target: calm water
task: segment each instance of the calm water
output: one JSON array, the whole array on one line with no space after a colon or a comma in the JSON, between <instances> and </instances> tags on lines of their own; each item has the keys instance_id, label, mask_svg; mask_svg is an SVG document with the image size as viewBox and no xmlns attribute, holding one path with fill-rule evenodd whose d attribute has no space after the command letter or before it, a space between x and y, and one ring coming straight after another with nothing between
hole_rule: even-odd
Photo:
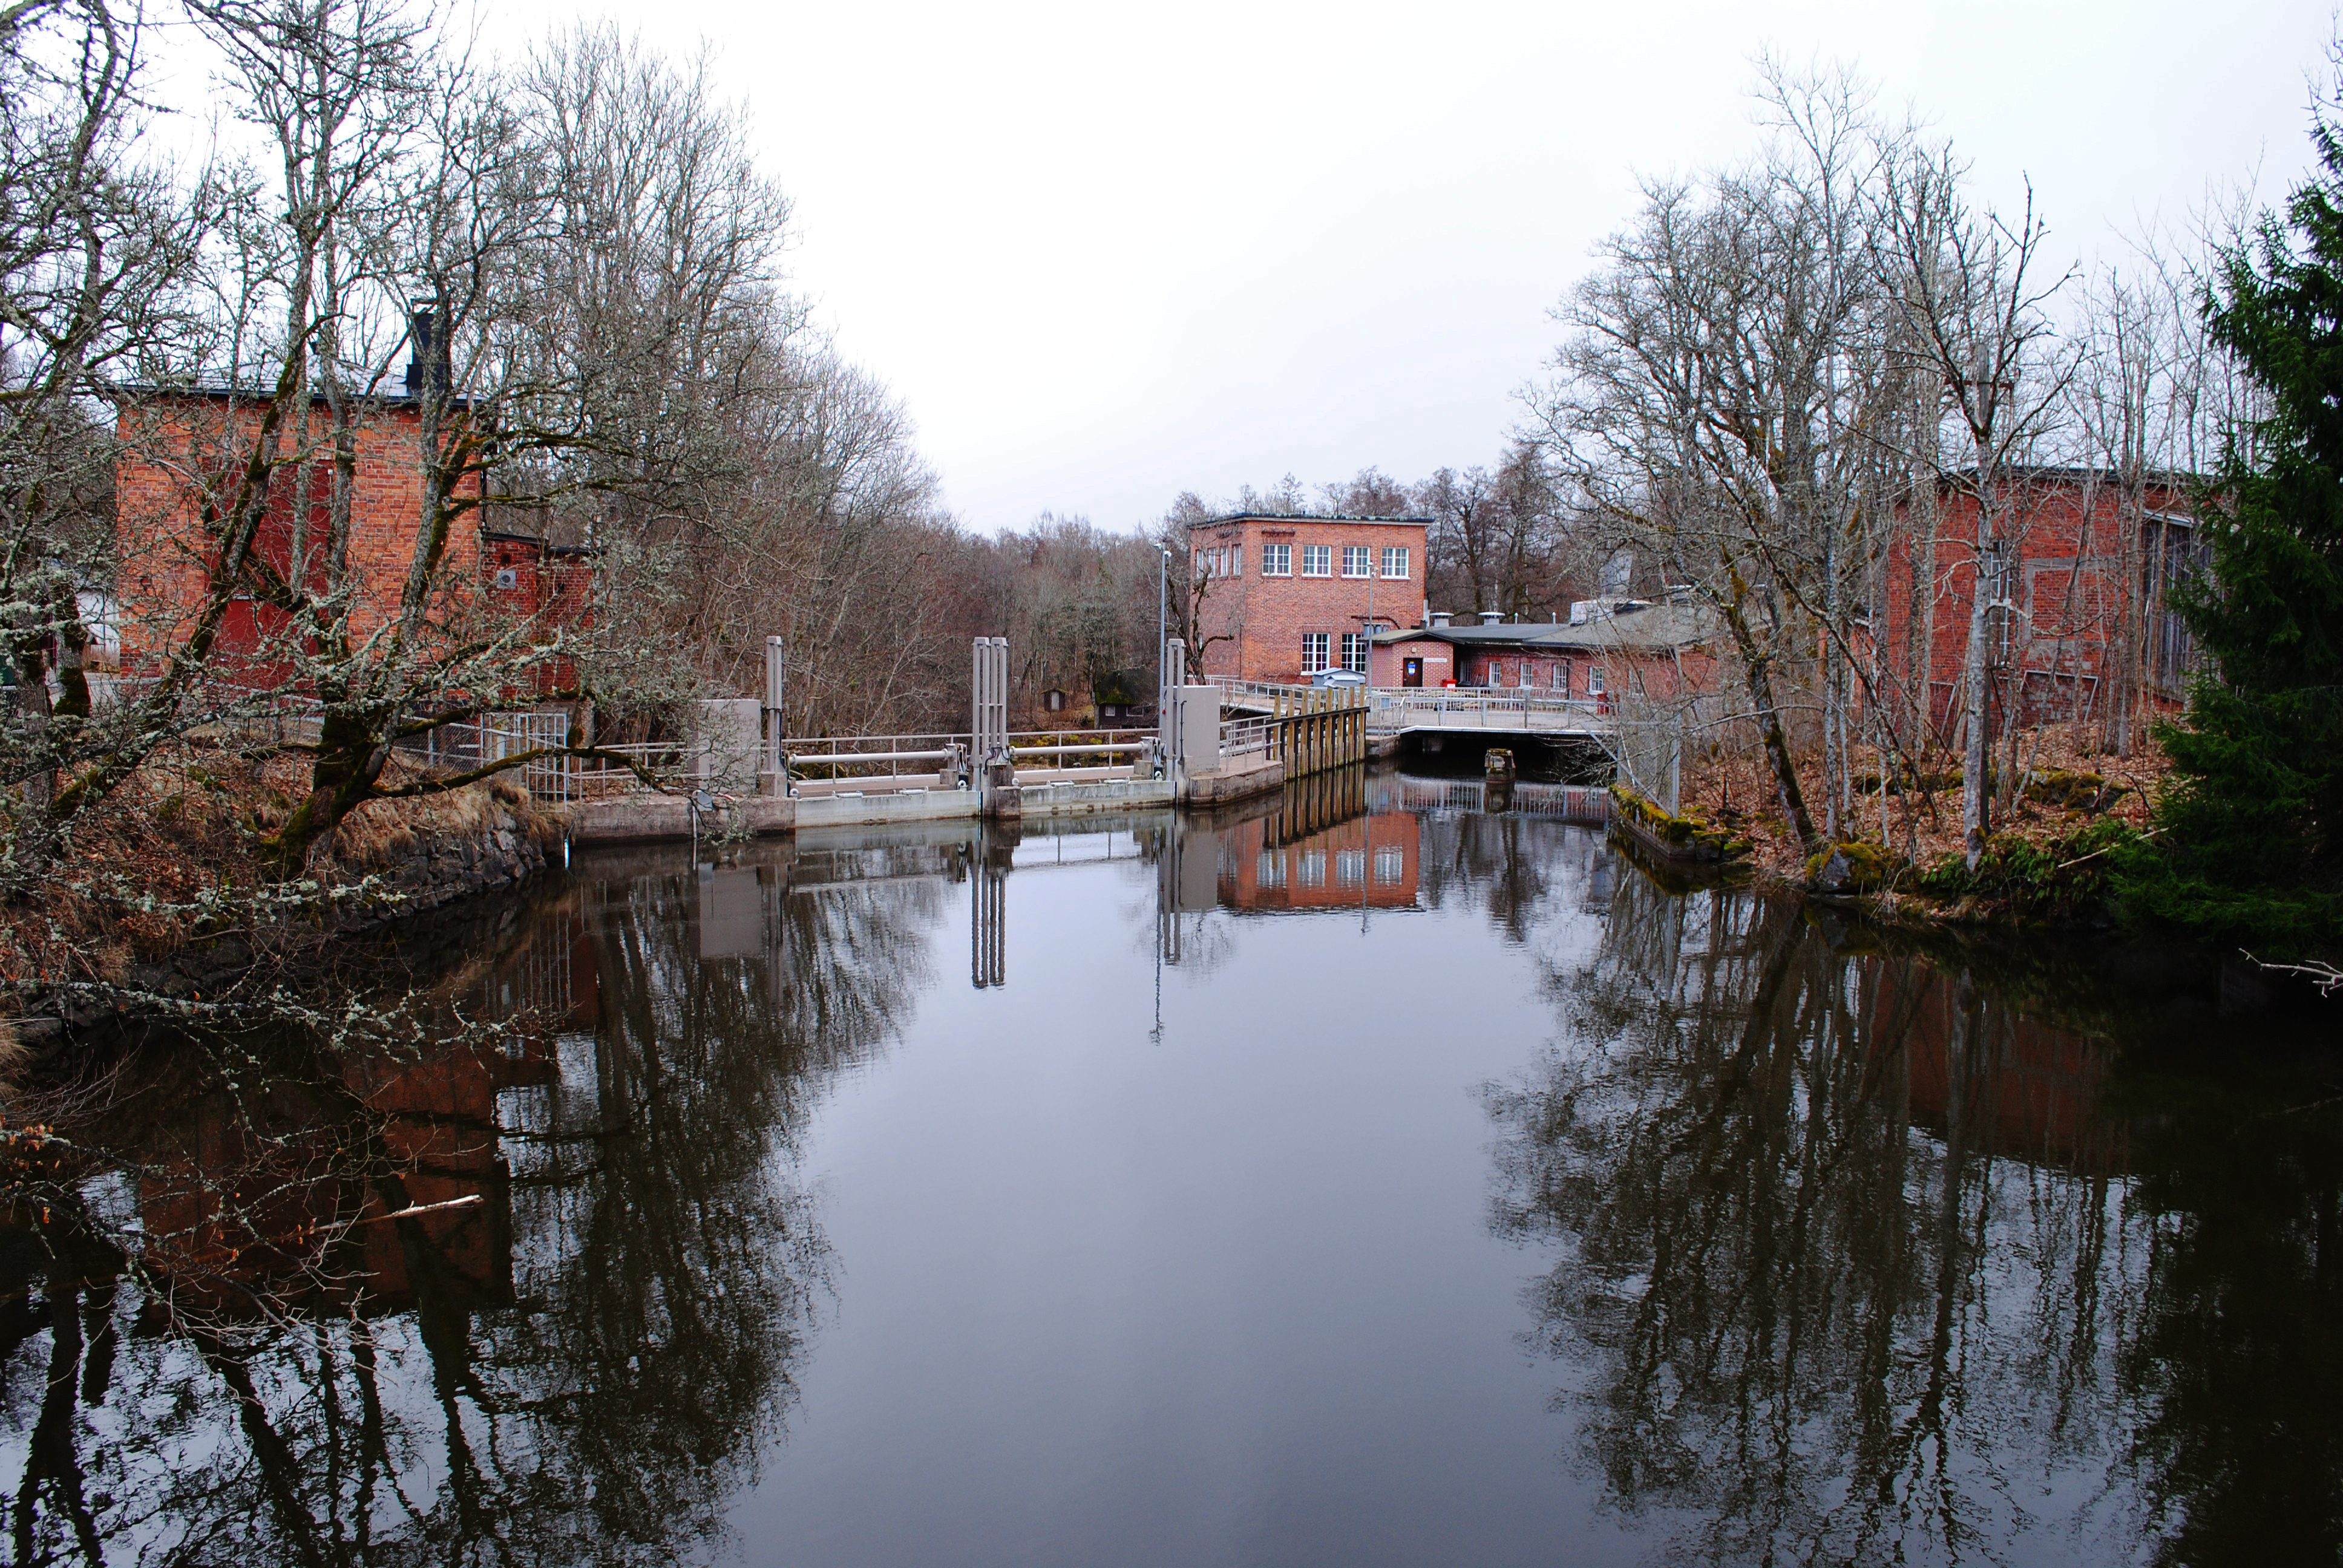
<instances>
[{"instance_id":1,"label":"calm water","mask_svg":"<svg viewBox=\"0 0 2343 1568\"><path fill-rule=\"evenodd\" d=\"M1224 819L1149 818L1013 838L941 829L755 847L708 867L678 851L600 858L408 955L441 1016L504 1020L494 1044L307 1073L264 1046L182 1051L80 1130L55 1205L0 1235L8 1560L215 1563L729 1562L819 1564L2335 1562L2343 1528L2343 1073L2180 964L2114 969L2055 948L1924 955L1743 893L1668 891L1535 789L1486 814L1473 787L1388 776L1333 782Z\"/></svg>"}]
</instances>

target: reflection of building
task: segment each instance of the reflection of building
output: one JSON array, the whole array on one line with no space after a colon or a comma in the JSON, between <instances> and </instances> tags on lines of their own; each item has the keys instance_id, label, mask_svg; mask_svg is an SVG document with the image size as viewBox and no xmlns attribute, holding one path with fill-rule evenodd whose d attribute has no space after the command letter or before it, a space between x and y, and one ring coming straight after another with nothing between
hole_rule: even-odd
<instances>
[{"instance_id":1,"label":"reflection of building","mask_svg":"<svg viewBox=\"0 0 2343 1568\"><path fill-rule=\"evenodd\" d=\"M2127 1168L2128 1142L2125 1122L2102 1113L2100 1101L2111 1054L2106 1043L2026 1018L1999 1001L1976 1001L1965 1029L1956 1011L1961 1000L1953 983L1935 971L1883 963L1874 1008L1878 1048L1902 1052L1911 1121L1976 1150L2084 1173L2112 1174ZM1900 1034L1889 1032L1896 1020L1906 1024Z\"/></svg>"},{"instance_id":2,"label":"reflection of building","mask_svg":"<svg viewBox=\"0 0 2343 1568\"><path fill-rule=\"evenodd\" d=\"M1417 899L1420 845L1419 822L1413 813L1393 810L1361 817L1335 827L1288 839L1274 832L1277 818L1262 819L1225 829L1220 837L1219 901L1239 910L1380 908L1413 908Z\"/></svg>"},{"instance_id":3,"label":"reflection of building","mask_svg":"<svg viewBox=\"0 0 2343 1568\"><path fill-rule=\"evenodd\" d=\"M508 1302L513 1297L509 1175L501 1148L498 1101L508 1090L548 1083L556 1076L556 1033L596 1026L599 1000L594 950L576 911L566 920L547 918L534 939L458 993L469 1015L518 1020L518 1029L499 1041L439 1050L418 1059L352 1060L339 1082L302 1100L258 1107L214 1094L192 1111L192 1125L174 1131L185 1156L152 1168L142 1183L141 1210L150 1261L186 1299L229 1311L250 1302L253 1287L284 1286L319 1263L337 1290L363 1291L367 1311L400 1311L416 1299L410 1266L425 1253L447 1283L478 1302ZM376 1138L387 1180L367 1180L350 1157ZM401 1227L416 1226L429 1247L420 1252L407 1246ZM388 1217L402 1207L427 1211L394 1222Z\"/></svg>"}]
</instances>

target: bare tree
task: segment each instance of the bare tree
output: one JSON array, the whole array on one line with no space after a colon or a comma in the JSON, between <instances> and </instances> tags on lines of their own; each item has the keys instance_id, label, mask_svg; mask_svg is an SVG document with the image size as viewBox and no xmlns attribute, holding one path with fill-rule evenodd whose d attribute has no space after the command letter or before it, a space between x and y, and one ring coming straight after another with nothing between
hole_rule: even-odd
<instances>
[{"instance_id":1,"label":"bare tree","mask_svg":"<svg viewBox=\"0 0 2343 1568\"><path fill-rule=\"evenodd\" d=\"M1862 553L1850 548L1875 454L1869 437L1879 386L1879 300L1867 225L1878 146L1863 85L1845 74L1806 80L1768 68L1760 93L1773 135L1755 163L1685 183L1650 182L1639 221L1602 247L1606 262L1556 314L1575 334L1556 355L1556 377L1533 398L1534 427L1550 456L1606 522L1635 538L1716 609L1738 656L1737 668L1784 818L1797 840L1811 847L1836 830L1839 788L1827 791L1825 820L1815 821L1791 720L1797 710L1820 711L1826 778L1845 776L1845 699L1854 598L1846 591Z\"/></svg>"},{"instance_id":2,"label":"bare tree","mask_svg":"<svg viewBox=\"0 0 2343 1568\"><path fill-rule=\"evenodd\" d=\"M1926 481L1973 508L1968 624L1962 680L1963 815L1966 863L1974 869L1986 846L1991 704L1999 642L2014 641L2017 591L2015 574L2025 512L2013 505L2013 484L2055 426L2074 372L2072 358L2059 354L2045 304L2066 280L2039 281L2039 261L2046 226L2033 209L2031 192L2015 221L1971 209L1959 189L1963 170L1947 150L1906 139L1883 164L1875 243L1900 330L1892 340L1924 378L1943 387L1933 417L1949 421L1955 439L1939 447L1933 432L1916 457L1942 452Z\"/></svg>"},{"instance_id":3,"label":"bare tree","mask_svg":"<svg viewBox=\"0 0 2343 1568\"><path fill-rule=\"evenodd\" d=\"M140 158L145 30L137 15L118 15L105 0L61 0L0 10L0 629L18 701L0 732L0 782L24 789L28 808L12 822L9 880L37 878L86 795L77 779L91 763L138 740L139 727L94 714L84 664L94 637L81 612L81 592L112 578L113 437L96 399L115 379L138 376L172 353L188 328L182 291L192 276L211 187L199 170L183 185L169 166Z\"/></svg>"}]
</instances>

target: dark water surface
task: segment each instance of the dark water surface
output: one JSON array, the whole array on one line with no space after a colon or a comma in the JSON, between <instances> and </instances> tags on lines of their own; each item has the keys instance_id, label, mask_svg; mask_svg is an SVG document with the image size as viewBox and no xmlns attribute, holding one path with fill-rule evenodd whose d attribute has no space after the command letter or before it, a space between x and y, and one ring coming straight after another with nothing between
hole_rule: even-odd
<instances>
[{"instance_id":1,"label":"dark water surface","mask_svg":"<svg viewBox=\"0 0 2343 1568\"><path fill-rule=\"evenodd\" d=\"M423 969L447 1009L518 1026L500 1040L250 1090L226 1068L178 1067L95 1120L82 1142L137 1152L0 1235L0 1462L9 1561L223 1563L1258 1564L2336 1562L2343 1517L2343 1080L2300 1020L2284 1029L2177 965L2090 959L2048 943L1923 954L1785 903L1664 887L1534 787L1490 814L1471 784L1340 779L1226 819L1151 818L1011 836L941 829L753 847L701 868L680 850L582 859L565 882L489 909ZM287 1288L294 1242L334 1226L327 1287Z\"/></svg>"}]
</instances>

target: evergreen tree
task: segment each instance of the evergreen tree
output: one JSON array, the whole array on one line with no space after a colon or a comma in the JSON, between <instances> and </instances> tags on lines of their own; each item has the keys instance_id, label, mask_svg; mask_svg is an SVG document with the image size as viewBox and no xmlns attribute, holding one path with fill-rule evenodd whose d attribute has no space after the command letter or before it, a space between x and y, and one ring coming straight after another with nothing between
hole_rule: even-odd
<instances>
[{"instance_id":1,"label":"evergreen tree","mask_svg":"<svg viewBox=\"0 0 2343 1568\"><path fill-rule=\"evenodd\" d=\"M2155 852L2135 864L2130 891L2146 913L2269 957L2333 950L2343 943L2343 135L2323 114L2315 126L2318 168L2279 214L2267 216L2252 240L2226 255L2207 308L2210 329L2265 393L2265 417L2231 433L2201 527L2209 567L2181 591L2178 607L2209 659L2193 689L2186 721L2160 732L2176 769L2159 811Z\"/></svg>"}]
</instances>

